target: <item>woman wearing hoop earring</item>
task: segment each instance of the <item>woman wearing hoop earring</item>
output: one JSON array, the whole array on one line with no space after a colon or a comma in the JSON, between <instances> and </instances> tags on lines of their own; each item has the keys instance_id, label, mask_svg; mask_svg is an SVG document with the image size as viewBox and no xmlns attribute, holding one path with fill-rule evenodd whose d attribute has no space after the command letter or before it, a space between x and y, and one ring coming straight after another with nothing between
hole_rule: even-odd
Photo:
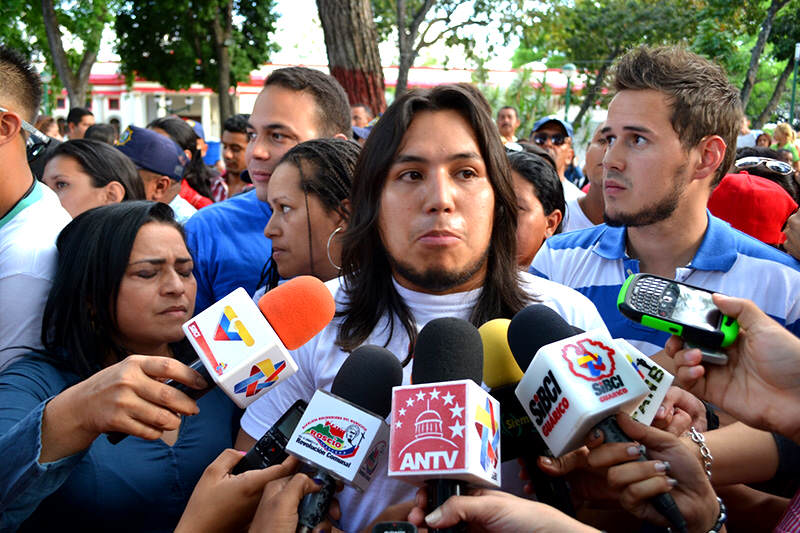
<instances>
[{"instance_id":1,"label":"woman wearing hoop earring","mask_svg":"<svg viewBox=\"0 0 800 533\"><path fill-rule=\"evenodd\" d=\"M339 240L342 230L346 229L349 212L349 198L354 168L361 148L356 143L337 139L318 139L299 144L286 153L274 171L270 180L268 198L273 213L264 231L266 237L272 240L272 255L265 271L266 291L276 286L279 278L285 279L301 275L312 275L326 282L339 276L341 247Z\"/></svg>"}]
</instances>

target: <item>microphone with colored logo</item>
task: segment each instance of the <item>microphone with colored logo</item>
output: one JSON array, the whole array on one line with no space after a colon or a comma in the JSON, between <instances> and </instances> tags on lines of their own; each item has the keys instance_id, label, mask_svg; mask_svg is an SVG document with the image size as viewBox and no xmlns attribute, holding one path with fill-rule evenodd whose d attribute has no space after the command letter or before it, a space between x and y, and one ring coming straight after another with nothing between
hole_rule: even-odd
<instances>
[{"instance_id":1,"label":"microphone with colored logo","mask_svg":"<svg viewBox=\"0 0 800 533\"><path fill-rule=\"evenodd\" d=\"M199 372L209 384L209 388L197 390L171 380L165 382L195 399L199 398L214 386L218 386L239 408L245 408L266 392L293 375L299 368L288 351L299 348L322 330L334 317L335 303L329 290L320 279L310 276L298 276L267 292L256 305L243 288L237 289L183 324L183 329L199 358L188 366ZM123 433L110 433L109 440L115 444L125 437Z\"/></svg>"},{"instance_id":2,"label":"microphone with colored logo","mask_svg":"<svg viewBox=\"0 0 800 533\"><path fill-rule=\"evenodd\" d=\"M429 511L439 507L452 495L464 494L469 484L498 488L501 483L500 460L500 404L480 387L483 365L483 346L477 329L471 323L455 318L439 318L431 321L421 330L415 345L412 372L412 385L395 387L392 393L392 409L389 462L389 476L413 483L427 485ZM461 531L461 526L446 531Z\"/></svg>"},{"instance_id":3,"label":"microphone with colored logo","mask_svg":"<svg viewBox=\"0 0 800 533\"><path fill-rule=\"evenodd\" d=\"M537 465L537 458L542 455L551 455L540 435L534 428L528 416L516 396L515 390L523 375L509 348L508 337L509 319L494 319L480 326L479 330L483 343L483 379L485 384L491 388L490 394L501 404L501 442L504 462L516 459L522 460L530 477L539 501L554 507L571 516L575 516L575 512L566 482L563 478L547 476Z\"/></svg>"},{"instance_id":4,"label":"microphone with colored logo","mask_svg":"<svg viewBox=\"0 0 800 533\"><path fill-rule=\"evenodd\" d=\"M619 412L631 413L649 393L648 387L632 364L621 354L608 333L601 329L575 334L575 330L550 308L541 304L534 304L520 311L511 321L508 331L509 346L520 368L526 371L516 390L517 397L546 444L555 455L560 456L580 447L593 427L603 431L605 442L630 442L630 438L622 432L614 417ZM653 506L679 531L686 531L686 523L670 494L664 493L650 499ZM647 461L642 453L638 460Z\"/></svg>"},{"instance_id":5,"label":"microphone with colored logo","mask_svg":"<svg viewBox=\"0 0 800 533\"><path fill-rule=\"evenodd\" d=\"M384 348L371 345L364 345L354 350L344 362L333 381L330 393L320 390L316 391L290 438L285 450L317 468L312 477L322 482L322 489L303 498L298 510L298 531L309 532L326 518L338 479L362 492L378 471L386 468L384 460L388 446L389 430L385 420L390 411L392 388L402 383L403 372L400 362L394 354Z\"/></svg>"}]
</instances>

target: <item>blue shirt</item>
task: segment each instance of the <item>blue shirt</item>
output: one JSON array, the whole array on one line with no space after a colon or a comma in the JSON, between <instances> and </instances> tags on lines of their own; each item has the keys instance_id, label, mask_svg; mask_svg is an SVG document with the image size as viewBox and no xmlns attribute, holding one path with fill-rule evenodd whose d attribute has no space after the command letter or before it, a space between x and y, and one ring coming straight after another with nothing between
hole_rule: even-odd
<instances>
[{"instance_id":1,"label":"blue shirt","mask_svg":"<svg viewBox=\"0 0 800 533\"><path fill-rule=\"evenodd\" d=\"M113 446L104 435L97 438L87 450L51 463L40 464L42 414L48 400L79 380L73 373L59 370L39 357L28 357L13 364L0 374L0 491L0 531L62 531L66 529L80 531L173 531L196 484L205 469L225 448L232 447L238 427L239 410L217 387L198 400L200 414L182 419L177 442L172 447L161 440L149 441L130 436Z\"/></svg>"},{"instance_id":2,"label":"blue shirt","mask_svg":"<svg viewBox=\"0 0 800 533\"><path fill-rule=\"evenodd\" d=\"M257 289L263 268L271 254L271 241L265 237L263 232L272 212L268 204L257 199L255 189L208 206L200 210L187 221L185 227L189 249L194 259L194 273L197 283L195 313L199 313L237 288L242 286L251 297Z\"/></svg>"},{"instance_id":3,"label":"blue shirt","mask_svg":"<svg viewBox=\"0 0 800 533\"><path fill-rule=\"evenodd\" d=\"M730 227L728 223L708 214L708 226L700 246L689 265L676 269L676 280L731 296L750 299L760 308L795 334L800 334L800 262L788 255ZM644 353L651 355L661 350L669 335L638 324L624 317L617 308L616 303L621 286L630 274L639 273L639 261L628 256L626 252L626 227L609 227L604 224L593 228L557 235L547 239L532 263L530 272L574 288L593 301L614 338L624 338Z\"/></svg>"}]
</instances>

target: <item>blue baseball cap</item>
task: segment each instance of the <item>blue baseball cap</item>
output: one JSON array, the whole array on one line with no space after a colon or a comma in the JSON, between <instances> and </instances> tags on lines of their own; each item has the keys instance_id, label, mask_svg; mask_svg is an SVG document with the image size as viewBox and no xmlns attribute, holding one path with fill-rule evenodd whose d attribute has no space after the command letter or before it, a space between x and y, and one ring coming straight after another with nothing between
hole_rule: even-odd
<instances>
[{"instance_id":1,"label":"blue baseball cap","mask_svg":"<svg viewBox=\"0 0 800 533\"><path fill-rule=\"evenodd\" d=\"M117 147L120 151L131 159L137 167L157 174L166 176L175 181L181 181L188 159L180 146L169 138L151 130L134 126L128 126L121 134Z\"/></svg>"},{"instance_id":2,"label":"blue baseball cap","mask_svg":"<svg viewBox=\"0 0 800 533\"><path fill-rule=\"evenodd\" d=\"M555 122L563 127L568 137L573 137L573 129L572 125L558 117L554 115L550 115L539 119L535 123L531 132L531 135L540 129L541 127L550 122Z\"/></svg>"},{"instance_id":3,"label":"blue baseball cap","mask_svg":"<svg viewBox=\"0 0 800 533\"><path fill-rule=\"evenodd\" d=\"M205 142L204 131L202 124L192 119L184 119L186 123L190 125L193 129L196 135Z\"/></svg>"}]
</instances>

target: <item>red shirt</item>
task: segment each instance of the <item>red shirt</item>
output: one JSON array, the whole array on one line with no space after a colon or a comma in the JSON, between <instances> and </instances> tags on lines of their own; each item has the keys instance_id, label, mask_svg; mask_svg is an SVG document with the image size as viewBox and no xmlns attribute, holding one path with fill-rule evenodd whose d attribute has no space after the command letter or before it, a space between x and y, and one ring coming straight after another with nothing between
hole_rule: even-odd
<instances>
[{"instance_id":1,"label":"red shirt","mask_svg":"<svg viewBox=\"0 0 800 533\"><path fill-rule=\"evenodd\" d=\"M200 209L213 203L211 199L201 195L188 184L187 180L183 179L181 185L179 195L197 209Z\"/></svg>"}]
</instances>

